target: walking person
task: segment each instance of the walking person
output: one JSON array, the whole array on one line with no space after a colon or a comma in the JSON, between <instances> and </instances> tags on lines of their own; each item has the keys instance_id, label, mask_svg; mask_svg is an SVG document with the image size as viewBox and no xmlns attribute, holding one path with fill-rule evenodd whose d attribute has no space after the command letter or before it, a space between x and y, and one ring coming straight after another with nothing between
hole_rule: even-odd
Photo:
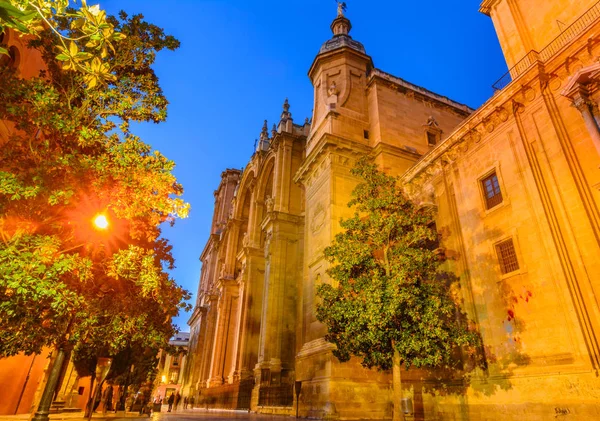
<instances>
[{"instance_id":1,"label":"walking person","mask_svg":"<svg viewBox=\"0 0 600 421\"><path fill-rule=\"evenodd\" d=\"M176 412L177 408L177 407L181 399L181 395L177 392L174 398L174 409Z\"/></svg>"},{"instance_id":2,"label":"walking person","mask_svg":"<svg viewBox=\"0 0 600 421\"><path fill-rule=\"evenodd\" d=\"M175 396L173 392L169 397L167 401L168 405L168 411L166 412L171 412L172 410L175 398Z\"/></svg>"},{"instance_id":3,"label":"walking person","mask_svg":"<svg viewBox=\"0 0 600 421\"><path fill-rule=\"evenodd\" d=\"M194 396L191 396L189 399L189 404L192 410L194 407L195 400Z\"/></svg>"},{"instance_id":4,"label":"walking person","mask_svg":"<svg viewBox=\"0 0 600 421\"><path fill-rule=\"evenodd\" d=\"M188 398L186 395L183 400L183 408L184 410L187 409L188 403Z\"/></svg>"},{"instance_id":5,"label":"walking person","mask_svg":"<svg viewBox=\"0 0 600 421\"><path fill-rule=\"evenodd\" d=\"M144 394L141 394L139 399L140 407L139 411L139 415L142 415L146 413L146 407L147 403L146 402L146 398Z\"/></svg>"},{"instance_id":6,"label":"walking person","mask_svg":"<svg viewBox=\"0 0 600 421\"><path fill-rule=\"evenodd\" d=\"M108 410L112 412L113 388L113 387L110 383L107 388L104 390L102 399L103 403L103 408L102 412L105 416Z\"/></svg>"}]
</instances>

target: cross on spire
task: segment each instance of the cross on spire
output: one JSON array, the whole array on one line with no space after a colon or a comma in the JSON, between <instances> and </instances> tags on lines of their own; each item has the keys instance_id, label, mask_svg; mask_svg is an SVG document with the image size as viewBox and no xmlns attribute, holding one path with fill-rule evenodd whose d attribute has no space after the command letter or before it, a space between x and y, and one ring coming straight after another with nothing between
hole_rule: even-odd
<instances>
[{"instance_id":1,"label":"cross on spire","mask_svg":"<svg viewBox=\"0 0 600 421\"><path fill-rule=\"evenodd\" d=\"M336 0L338 6L337 7L337 13L338 17L343 17L345 12L347 8L346 2L342 2L338 0Z\"/></svg>"}]
</instances>

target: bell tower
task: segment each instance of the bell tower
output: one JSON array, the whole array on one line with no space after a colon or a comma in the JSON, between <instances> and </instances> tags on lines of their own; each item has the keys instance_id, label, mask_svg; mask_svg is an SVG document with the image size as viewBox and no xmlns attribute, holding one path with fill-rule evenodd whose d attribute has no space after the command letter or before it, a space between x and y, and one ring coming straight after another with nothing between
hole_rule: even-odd
<instances>
[{"instance_id":1,"label":"bell tower","mask_svg":"<svg viewBox=\"0 0 600 421\"><path fill-rule=\"evenodd\" d=\"M332 22L330 27L334 36L323 44L308 73L314 88L314 96L313 129L307 145L307 154L316 146L325 133L344 137L344 138L366 144L364 135L369 126L367 93L366 92L368 76L373 67L372 58L366 54L364 46L349 35L352 28L350 20L344 16L343 9L339 7L337 16Z\"/></svg>"},{"instance_id":2,"label":"bell tower","mask_svg":"<svg viewBox=\"0 0 600 421\"><path fill-rule=\"evenodd\" d=\"M371 152L368 136L369 123L368 79L374 65L362 44L349 35L352 25L343 12L343 3L339 3L338 14L331 24L332 38L323 44L308 73L314 87L314 107L312 124L306 147L306 157L294 180L304 186L305 199L304 255L302 281L299 285L296 366L296 381L302 384L298 405L300 416L325 419L352 418L360 407L361 416L373 419L385 419L388 399L388 382L385 374L362 368L358 359L342 364L332 354L334 346L325 340L326 327L316 319L317 298L316 293L319 284L330 282L327 273L329 263L325 260L323 251L339 230L339 219L351 216L352 210L347 206L352 191L359 181L350 171L360 157Z\"/></svg>"}]
</instances>

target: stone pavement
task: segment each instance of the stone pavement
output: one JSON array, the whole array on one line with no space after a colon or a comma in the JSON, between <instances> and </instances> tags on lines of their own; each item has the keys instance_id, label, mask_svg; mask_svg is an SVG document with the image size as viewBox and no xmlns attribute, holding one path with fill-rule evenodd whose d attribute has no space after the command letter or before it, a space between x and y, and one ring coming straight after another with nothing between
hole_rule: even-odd
<instances>
[{"instance_id":1,"label":"stone pavement","mask_svg":"<svg viewBox=\"0 0 600 421\"><path fill-rule=\"evenodd\" d=\"M103 415L100 413L95 413L93 417L93 421L106 420L115 421L121 419L128 419L135 418L144 419L149 417L147 416L140 416L137 412L127 413L120 412L117 414L109 414ZM51 421L71 420L84 421L83 411L79 412L73 412L54 414L49 415ZM31 414L23 414L19 415L0 415L0 421L26 421L31 418Z\"/></svg>"},{"instance_id":2,"label":"stone pavement","mask_svg":"<svg viewBox=\"0 0 600 421\"><path fill-rule=\"evenodd\" d=\"M241 420L254 421L288 421L293 418L288 416L248 413L247 411L194 409L192 410L179 410L175 412L167 413L163 412L153 414L152 417L158 421L221 421L229 419L243 421Z\"/></svg>"},{"instance_id":3,"label":"stone pavement","mask_svg":"<svg viewBox=\"0 0 600 421\"><path fill-rule=\"evenodd\" d=\"M99 421L103 420L114 421L126 420L131 421L134 419L142 420L150 418L153 419L148 421L222 421L228 419L254 421L283 421L290 420L290 417L274 415L270 415L250 413L246 411L193 409L181 410L169 413L165 412L154 413L150 416L141 416L137 413L127 413L109 414L103 415L99 413L95 413L93 417L93 421ZM66 420L70 421L83 420L83 412L76 413L50 414L50 421L57 421ZM0 421L27 421L30 417L29 413L22 415L6 416L0 415Z\"/></svg>"}]
</instances>

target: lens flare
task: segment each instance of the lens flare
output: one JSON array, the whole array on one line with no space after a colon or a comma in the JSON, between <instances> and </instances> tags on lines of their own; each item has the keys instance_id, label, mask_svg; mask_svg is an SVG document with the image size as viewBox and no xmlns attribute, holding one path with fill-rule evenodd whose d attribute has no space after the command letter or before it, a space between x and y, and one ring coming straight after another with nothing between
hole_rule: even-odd
<instances>
[{"instance_id":1,"label":"lens flare","mask_svg":"<svg viewBox=\"0 0 600 421\"><path fill-rule=\"evenodd\" d=\"M109 225L109 222L105 215L101 214L97 214L99 215L96 215L93 221L95 227L96 227L103 230L107 229Z\"/></svg>"}]
</instances>

